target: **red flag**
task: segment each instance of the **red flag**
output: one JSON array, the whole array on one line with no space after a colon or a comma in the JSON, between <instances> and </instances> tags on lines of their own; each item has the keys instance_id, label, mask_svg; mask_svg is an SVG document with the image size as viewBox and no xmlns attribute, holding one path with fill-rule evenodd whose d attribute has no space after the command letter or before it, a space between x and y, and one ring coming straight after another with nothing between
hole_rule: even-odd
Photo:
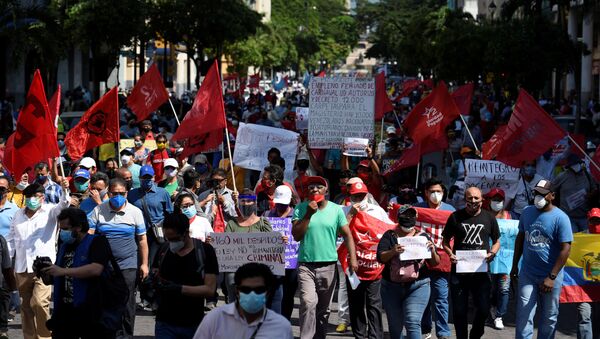
<instances>
[{"instance_id":1,"label":"red flag","mask_svg":"<svg viewBox=\"0 0 600 339\"><path fill-rule=\"evenodd\" d=\"M448 124L460 116L460 114L444 82L440 81L438 85L429 95L419 102L409 114L403 124L405 129L412 140L418 144L422 144L427 139L437 140L445 136L445 129Z\"/></svg>"},{"instance_id":2,"label":"red flag","mask_svg":"<svg viewBox=\"0 0 600 339\"><path fill-rule=\"evenodd\" d=\"M182 159L186 158L190 155L203 152L217 148L223 141L223 129L218 129L206 133L200 134L184 140L182 144L184 148L182 152L178 157Z\"/></svg>"},{"instance_id":3,"label":"red flag","mask_svg":"<svg viewBox=\"0 0 600 339\"><path fill-rule=\"evenodd\" d=\"M385 176L404 168L415 166L419 163L420 159L423 155L448 148L447 136L443 135L438 139L426 139L421 145L415 144L404 150L400 158L389 167L383 174Z\"/></svg>"},{"instance_id":4,"label":"red flag","mask_svg":"<svg viewBox=\"0 0 600 339\"><path fill-rule=\"evenodd\" d=\"M212 227L215 233L223 233L225 230L225 222L223 213L221 205L217 205L216 208L216 213L214 218Z\"/></svg>"},{"instance_id":5,"label":"red flag","mask_svg":"<svg viewBox=\"0 0 600 339\"><path fill-rule=\"evenodd\" d=\"M54 124L55 129L57 129L58 125L58 118L60 113L61 97L61 85L59 84L56 90L49 103L49 110L51 118Z\"/></svg>"},{"instance_id":6,"label":"red flag","mask_svg":"<svg viewBox=\"0 0 600 339\"><path fill-rule=\"evenodd\" d=\"M8 139L5 146L4 163L5 167L12 173L15 178L19 178L28 168L33 166L38 162L50 158L59 156L59 151L56 138L56 129L54 125L54 121L49 109L40 72L36 70L26 98L26 102L19 114L15 132Z\"/></svg>"},{"instance_id":7,"label":"red flag","mask_svg":"<svg viewBox=\"0 0 600 339\"><path fill-rule=\"evenodd\" d=\"M382 72L376 76L375 104L375 114L374 119L379 120L383 118L384 114L388 112L393 111L394 107L392 103L387 94L386 87L385 78L385 74Z\"/></svg>"},{"instance_id":8,"label":"red flag","mask_svg":"<svg viewBox=\"0 0 600 339\"><path fill-rule=\"evenodd\" d=\"M417 79L409 79L411 80L407 80L402 83L402 92L397 97L396 99L398 102L401 98L406 97L421 84L421 81Z\"/></svg>"},{"instance_id":9,"label":"red flag","mask_svg":"<svg viewBox=\"0 0 600 339\"><path fill-rule=\"evenodd\" d=\"M197 94L191 110L188 112L173 136L171 140L180 140L197 137L199 135L212 131L225 128L226 123L222 90L217 61L215 60L214 64L209 70Z\"/></svg>"},{"instance_id":10,"label":"red flag","mask_svg":"<svg viewBox=\"0 0 600 339\"><path fill-rule=\"evenodd\" d=\"M455 90L452 94L452 98L454 99L455 103L459 110L462 115L469 115L471 110L471 105L473 96L474 86L473 82L468 84L461 86Z\"/></svg>"},{"instance_id":11,"label":"red flag","mask_svg":"<svg viewBox=\"0 0 600 339\"><path fill-rule=\"evenodd\" d=\"M117 142L120 140L119 121L118 88L115 86L90 108L85 113L78 124L67 133L65 140L69 156L74 160L80 159L86 151L107 143Z\"/></svg>"},{"instance_id":12,"label":"red flag","mask_svg":"<svg viewBox=\"0 0 600 339\"><path fill-rule=\"evenodd\" d=\"M376 258L377 246L382 235L387 231L394 228L396 224L389 224L374 217L365 212L359 211L350 223L349 227L355 244L356 253L358 261L358 269L356 273L361 280L375 280L381 277L381 273L384 267L383 264L379 263ZM344 243L338 249L338 258L345 273L348 266L347 259L348 251Z\"/></svg>"},{"instance_id":13,"label":"red flag","mask_svg":"<svg viewBox=\"0 0 600 339\"><path fill-rule=\"evenodd\" d=\"M490 160L495 159L498 153L503 141L503 136L506 130L507 124L502 126L498 127L495 134L486 142L482 144L482 159L486 160Z\"/></svg>"},{"instance_id":14,"label":"red flag","mask_svg":"<svg viewBox=\"0 0 600 339\"><path fill-rule=\"evenodd\" d=\"M130 94L127 98L127 106L136 114L138 122L147 118L149 114L150 114L157 109L170 98L164 84L156 63L154 63L140 78Z\"/></svg>"},{"instance_id":15,"label":"red flag","mask_svg":"<svg viewBox=\"0 0 600 339\"><path fill-rule=\"evenodd\" d=\"M260 83L260 76L259 74L255 74L249 77L248 86L246 87L251 88L258 88Z\"/></svg>"},{"instance_id":16,"label":"red flag","mask_svg":"<svg viewBox=\"0 0 600 339\"><path fill-rule=\"evenodd\" d=\"M592 163L590 163L589 168L590 166L591 173L595 180L600 183L600 170ZM600 167L600 146L598 146L598 147L595 151L594 155L592 159L598 167L599 165Z\"/></svg>"},{"instance_id":17,"label":"red flag","mask_svg":"<svg viewBox=\"0 0 600 339\"><path fill-rule=\"evenodd\" d=\"M521 89L511 117L503 136L503 140L498 152L496 159L510 166L517 167L521 167L523 162L536 159L549 149L553 147L555 143L565 136L566 132L554 121L550 115L543 110L536 100L531 97L525 90Z\"/></svg>"}]
</instances>

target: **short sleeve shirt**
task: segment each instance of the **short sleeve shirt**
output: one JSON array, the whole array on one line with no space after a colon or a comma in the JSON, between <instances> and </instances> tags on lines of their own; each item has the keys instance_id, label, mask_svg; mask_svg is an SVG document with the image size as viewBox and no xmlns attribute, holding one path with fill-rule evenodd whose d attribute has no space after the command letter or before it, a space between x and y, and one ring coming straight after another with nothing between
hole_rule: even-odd
<instances>
[{"instance_id":1,"label":"short sleeve shirt","mask_svg":"<svg viewBox=\"0 0 600 339\"><path fill-rule=\"evenodd\" d=\"M442 233L443 239L448 240L454 238L454 245L453 252L456 253L456 250L485 250L489 252L490 248L490 238L492 243L496 242L500 237L499 227L494 215L484 209L477 215L473 216L467 213L465 209L461 209L451 214Z\"/></svg>"},{"instance_id":2,"label":"short sleeve shirt","mask_svg":"<svg viewBox=\"0 0 600 339\"><path fill-rule=\"evenodd\" d=\"M336 242L338 230L347 224L346 218L341 206L340 206L328 200L326 207L322 209L318 209L311 217L307 230L300 244L298 258L298 262L333 262L337 261L338 257L336 249ZM307 210L308 202L303 202L297 206L294 211L293 220L295 221L303 219Z\"/></svg>"}]
</instances>

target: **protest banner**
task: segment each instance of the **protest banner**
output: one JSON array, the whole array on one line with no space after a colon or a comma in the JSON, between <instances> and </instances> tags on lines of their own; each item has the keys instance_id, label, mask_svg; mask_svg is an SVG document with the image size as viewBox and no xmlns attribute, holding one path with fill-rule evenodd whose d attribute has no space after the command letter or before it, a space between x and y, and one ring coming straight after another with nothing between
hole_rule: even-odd
<instances>
[{"instance_id":1,"label":"protest banner","mask_svg":"<svg viewBox=\"0 0 600 339\"><path fill-rule=\"evenodd\" d=\"M560 303L585 302L596 302L600 301L600 234L595 234L575 233L568 260L564 268L564 274L560 299Z\"/></svg>"},{"instance_id":2,"label":"protest banner","mask_svg":"<svg viewBox=\"0 0 600 339\"><path fill-rule=\"evenodd\" d=\"M296 129L299 130L307 130L309 127L309 108L307 107L297 107L296 110Z\"/></svg>"},{"instance_id":3,"label":"protest banner","mask_svg":"<svg viewBox=\"0 0 600 339\"><path fill-rule=\"evenodd\" d=\"M504 190L506 198L513 199L516 193L520 174L520 169L509 166L499 161L470 159L465 159L465 170L466 176L464 180L466 187L479 187L484 195L494 188L498 188Z\"/></svg>"},{"instance_id":4,"label":"protest banner","mask_svg":"<svg viewBox=\"0 0 600 339\"><path fill-rule=\"evenodd\" d=\"M514 248L516 239L518 232L518 225L519 221L517 220L497 219L500 231L500 249L494 259L490 264L490 272L493 274L509 274L512 268L512 264L514 255ZM491 247L491 240L490 245Z\"/></svg>"},{"instance_id":5,"label":"protest banner","mask_svg":"<svg viewBox=\"0 0 600 339\"><path fill-rule=\"evenodd\" d=\"M288 237L288 242L285 248L285 269L295 269L297 266L298 249L300 243L295 241L292 235L292 223L291 218L286 218L270 217L266 219L268 219L273 231L281 233L283 235Z\"/></svg>"},{"instance_id":6,"label":"protest banner","mask_svg":"<svg viewBox=\"0 0 600 339\"><path fill-rule=\"evenodd\" d=\"M367 147L369 143L369 139L359 138L344 138L344 150L343 154L348 156L357 157L367 157L366 147Z\"/></svg>"},{"instance_id":7,"label":"protest banner","mask_svg":"<svg viewBox=\"0 0 600 339\"><path fill-rule=\"evenodd\" d=\"M272 148L278 148L286 164L285 176L288 178L292 176L296 157L298 138L298 133L279 128L269 127L260 125L240 123L237 135L233 159L235 165L242 168L262 171L269 163L267 157L268 150Z\"/></svg>"},{"instance_id":8,"label":"protest banner","mask_svg":"<svg viewBox=\"0 0 600 339\"><path fill-rule=\"evenodd\" d=\"M234 272L241 266L247 263L254 262L262 263L270 267L273 274L281 276L285 275L285 246L281 234L277 232L234 233L225 232L227 233L210 233L212 240L211 244L215 250L219 265L219 272Z\"/></svg>"},{"instance_id":9,"label":"protest banner","mask_svg":"<svg viewBox=\"0 0 600 339\"><path fill-rule=\"evenodd\" d=\"M365 138L370 140L374 138L375 81L371 78L341 77L325 77L319 78L315 77L310 80L310 115L308 133L308 138L311 148L322 149L341 148L345 137Z\"/></svg>"}]
</instances>

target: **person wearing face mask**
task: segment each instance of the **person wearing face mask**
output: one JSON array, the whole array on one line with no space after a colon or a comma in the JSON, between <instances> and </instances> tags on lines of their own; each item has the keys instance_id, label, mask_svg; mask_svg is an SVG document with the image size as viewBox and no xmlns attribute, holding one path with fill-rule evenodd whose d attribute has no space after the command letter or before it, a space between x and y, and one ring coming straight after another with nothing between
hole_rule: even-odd
<instances>
[{"instance_id":1,"label":"person wearing face mask","mask_svg":"<svg viewBox=\"0 0 600 339\"><path fill-rule=\"evenodd\" d=\"M453 264L450 276L450 290L452 297L453 315L457 339L480 338L484 335L485 322L490 310L490 301L491 283L488 271L481 273L456 273L456 265L457 261L456 250L466 251L481 250L488 252L485 259L487 263L492 261L500 249L500 233L498 224L493 214L482 209L482 197L481 190L476 187L470 187L465 190L465 208L456 211L451 214L442 232L444 249ZM475 315L470 333L468 329L468 303L469 293L472 297L475 308ZM451 240L455 240L453 246L450 245Z\"/></svg>"},{"instance_id":2,"label":"person wearing face mask","mask_svg":"<svg viewBox=\"0 0 600 339\"><path fill-rule=\"evenodd\" d=\"M199 215L196 206L195 201L192 195L184 192L178 195L174 204L174 209L176 213L178 212L184 214L189 220L189 226L190 236L195 239L205 241L207 235L213 232L211 225L207 218L203 215Z\"/></svg>"},{"instance_id":3,"label":"person wearing face mask","mask_svg":"<svg viewBox=\"0 0 600 339\"><path fill-rule=\"evenodd\" d=\"M255 192L258 198L258 209L259 213L270 210L274 205L273 200L276 187L281 185L285 185L289 187L293 193L292 200L295 203L299 201L299 198L295 191L294 187L289 183L284 180L284 170L282 166L272 164L264 168L262 175L262 180L256 185Z\"/></svg>"},{"instance_id":4,"label":"person wearing face mask","mask_svg":"<svg viewBox=\"0 0 600 339\"><path fill-rule=\"evenodd\" d=\"M109 178L109 179L113 179L117 176L116 174L119 168L117 162L112 158L110 158L105 161L104 169L105 167L105 172Z\"/></svg>"},{"instance_id":5,"label":"person wearing face mask","mask_svg":"<svg viewBox=\"0 0 600 339\"><path fill-rule=\"evenodd\" d=\"M533 204L533 194L532 190L536 183L543 179L543 177L536 173L536 161L525 161L521 170L521 177L517 185L517 189L515 197L512 203L512 212L518 217L522 213L524 208L532 204Z\"/></svg>"},{"instance_id":6,"label":"person wearing face mask","mask_svg":"<svg viewBox=\"0 0 600 339\"><path fill-rule=\"evenodd\" d=\"M367 155L367 159L360 161L356 171L357 175L368 187L370 194L372 194L377 203L381 203L382 191L382 184L379 166L373 157L373 151L368 145L366 148ZM342 165L342 170L346 170L350 169L348 156L342 155L341 159Z\"/></svg>"},{"instance_id":7,"label":"person wearing face mask","mask_svg":"<svg viewBox=\"0 0 600 339\"><path fill-rule=\"evenodd\" d=\"M180 176L178 176L179 165L176 159L169 158L164 163L164 179L159 182L158 186L166 189L169 194L173 197L177 194L182 191L184 187L183 180Z\"/></svg>"},{"instance_id":8,"label":"person wearing face mask","mask_svg":"<svg viewBox=\"0 0 600 339\"><path fill-rule=\"evenodd\" d=\"M203 183L207 181L210 177L211 171L212 171L212 167L208 161L207 156L203 154L199 154L194 156L192 162L193 167L198 175L199 175L198 179ZM200 193L202 192L197 192Z\"/></svg>"},{"instance_id":9,"label":"person wearing face mask","mask_svg":"<svg viewBox=\"0 0 600 339\"><path fill-rule=\"evenodd\" d=\"M125 168L131 173L132 183L132 188L136 188L140 187L140 178L139 180L141 166L134 162L134 150L130 148L125 148L120 152L121 158L121 168Z\"/></svg>"},{"instance_id":10,"label":"person wearing face mask","mask_svg":"<svg viewBox=\"0 0 600 339\"><path fill-rule=\"evenodd\" d=\"M269 267L260 263L248 263L241 266L234 274L236 300L213 310L206 315L194 335L193 339L216 338L272 338L289 339L293 338L291 323L282 316L265 307L273 284L274 277Z\"/></svg>"},{"instance_id":11,"label":"person wearing face mask","mask_svg":"<svg viewBox=\"0 0 600 339\"><path fill-rule=\"evenodd\" d=\"M152 122L149 120L143 120L140 124L140 130L141 136L143 140L153 140L155 139L154 135L152 131Z\"/></svg>"},{"instance_id":12,"label":"person wearing face mask","mask_svg":"<svg viewBox=\"0 0 600 339\"><path fill-rule=\"evenodd\" d=\"M434 323L436 333L438 338L449 338L451 334L448 318L449 312L449 275L450 269L449 258L447 254L443 249L441 242L438 242L436 250L441 259L441 264L434 267L429 267L423 272L430 278L431 288L430 302L423 315L421 326L422 331L426 336L431 334ZM451 205L443 202L444 192L444 187L441 181L437 179L431 179L423 184L425 201L415 204L415 207L427 208L454 212L455 208ZM437 228L436 232L442 232L444 225L440 225L442 229ZM435 312L435 323L432 319Z\"/></svg>"},{"instance_id":13,"label":"person wearing face mask","mask_svg":"<svg viewBox=\"0 0 600 339\"><path fill-rule=\"evenodd\" d=\"M339 205L344 206L350 204L350 196L348 192L348 187L347 183L351 178L355 177L351 170L344 170L340 172L338 181L338 185L340 193L334 197L333 202Z\"/></svg>"},{"instance_id":14,"label":"person wearing face mask","mask_svg":"<svg viewBox=\"0 0 600 339\"><path fill-rule=\"evenodd\" d=\"M9 234L6 238L9 250L14 260L14 269L19 293L22 299L21 312L23 334L25 338L50 338L51 334L46 326L46 322L49 318L50 306L51 286L46 286L41 279L37 277L33 270L32 264L36 257L49 257L54 263L56 259L55 246L56 242L57 228L56 218L61 210L69 206L71 200L67 189L70 183L65 179L62 183L62 193L58 204L45 203L45 188L37 182L30 185L23 191L26 198L26 207L18 211L11 222Z\"/></svg>"},{"instance_id":15,"label":"person wearing face mask","mask_svg":"<svg viewBox=\"0 0 600 339\"><path fill-rule=\"evenodd\" d=\"M76 190L72 193L71 206L74 207L79 207L81 201L87 198L89 195L90 173L84 169L77 169L73 175L73 185Z\"/></svg>"},{"instance_id":16,"label":"person wearing face mask","mask_svg":"<svg viewBox=\"0 0 600 339\"><path fill-rule=\"evenodd\" d=\"M90 338L114 338L115 333L109 329L103 327L99 321L102 309L102 301L101 294L95 292L101 289L102 280L101 275L105 270L112 254L109 243L104 236L88 234L89 226L85 213L79 209L70 207L61 211L57 218L60 230L59 234L61 244L58 250L56 264L44 269L44 273L54 277L54 305L52 317L47 324L54 338L77 338L81 337Z\"/></svg>"},{"instance_id":17,"label":"person wearing face mask","mask_svg":"<svg viewBox=\"0 0 600 339\"><path fill-rule=\"evenodd\" d=\"M134 149L133 162L141 166L145 164L147 160L150 150L144 145L144 141L141 136L142 135L136 134L134 137Z\"/></svg>"},{"instance_id":18,"label":"person wearing face mask","mask_svg":"<svg viewBox=\"0 0 600 339\"><path fill-rule=\"evenodd\" d=\"M518 284L516 302L516 324L515 328L516 338L533 338L533 318L536 312L536 307L541 312L540 321L538 325L538 338L554 338L559 310L559 302L563 277L563 268L569 256L573 236L569 218L561 209L553 204L555 197L552 183L542 178L534 188L534 205L526 208L520 218L511 273L511 279ZM522 257L521 267L519 271L519 263Z\"/></svg>"},{"instance_id":19,"label":"person wearing face mask","mask_svg":"<svg viewBox=\"0 0 600 339\"><path fill-rule=\"evenodd\" d=\"M94 208L99 205L104 201L108 199L108 187L109 179L107 175L101 172L98 172L91 176L89 183L90 186L89 191L89 196L83 200L82 200L78 207L85 212L87 216L90 216Z\"/></svg>"},{"instance_id":20,"label":"person wearing face mask","mask_svg":"<svg viewBox=\"0 0 600 339\"><path fill-rule=\"evenodd\" d=\"M412 339L421 339L421 321L423 313L429 304L430 286L430 278L422 273L426 262L431 266L435 266L439 263L440 259L430 238L426 233L416 229L417 210L406 203L398 209L397 216L398 222L395 228L387 231L383 234L377 248L377 261L384 265L381 284L381 296L384 308L388 318L388 325L391 338L402 338L403 329L406 328L407 338ZM404 248L397 239L405 237L422 237L427 239L426 246L431 252L431 258L418 260L400 260L400 255L404 252Z\"/></svg>"},{"instance_id":21,"label":"person wearing face mask","mask_svg":"<svg viewBox=\"0 0 600 339\"><path fill-rule=\"evenodd\" d=\"M127 199L128 193L126 189L126 184L122 179L116 178L110 181L108 192L109 199L95 208L89 218L90 228L90 233L104 235L108 241L117 263L122 272L126 284L129 290L129 296L121 327L117 332L117 338L132 337L135 323L136 299L136 283L139 279L144 280L149 274L148 257L148 242L145 222L142 211L132 203L128 203Z\"/></svg>"},{"instance_id":22,"label":"person wearing face mask","mask_svg":"<svg viewBox=\"0 0 600 339\"><path fill-rule=\"evenodd\" d=\"M64 141L66 136L65 133L61 132L58 132L57 135L57 144L59 148L60 155L61 157L65 157L67 154L67 150L66 145Z\"/></svg>"},{"instance_id":23,"label":"person wearing face mask","mask_svg":"<svg viewBox=\"0 0 600 339\"><path fill-rule=\"evenodd\" d=\"M162 180L164 172L164 163L167 159L171 158L175 158L176 149L168 147L167 139L163 134L159 134L156 138L157 149L153 150L149 155L147 159L147 163L153 167L155 173L158 180Z\"/></svg>"},{"instance_id":24,"label":"person wearing face mask","mask_svg":"<svg viewBox=\"0 0 600 339\"><path fill-rule=\"evenodd\" d=\"M23 208L25 205L25 197L22 191L29 185L28 174L24 172L20 180L17 184L12 186L7 194L7 199L14 204L19 208Z\"/></svg>"},{"instance_id":25,"label":"person wearing face mask","mask_svg":"<svg viewBox=\"0 0 600 339\"><path fill-rule=\"evenodd\" d=\"M36 178L35 181L44 187L45 193L45 202L54 204L58 203L62 194L62 189L60 185L52 181L50 173L48 164L45 162L40 162L35 165L34 170L36 174Z\"/></svg>"},{"instance_id":26,"label":"person wearing face mask","mask_svg":"<svg viewBox=\"0 0 600 339\"><path fill-rule=\"evenodd\" d=\"M562 172L552 181L553 187L553 192L557 194L558 207L569 216L573 234L575 233L587 230L587 222L586 215L589 210L588 196L598 190L598 186L594 181L583 164L581 158L574 154L570 154L567 159L566 170Z\"/></svg>"},{"instance_id":27,"label":"person wearing face mask","mask_svg":"<svg viewBox=\"0 0 600 339\"><path fill-rule=\"evenodd\" d=\"M218 168L212 171L210 185L211 189L203 192L198 196L199 204L204 212L212 223L217 212L218 208L222 209L224 220L227 221L237 217L236 205L233 199L233 191L227 187L227 179L225 170Z\"/></svg>"},{"instance_id":28,"label":"person wearing face mask","mask_svg":"<svg viewBox=\"0 0 600 339\"><path fill-rule=\"evenodd\" d=\"M192 238L190 220L186 214L184 206L183 213L165 214L164 234L167 241L161 248L152 265L157 294L158 307L156 311L155 338L192 338L198 326L203 321L204 315L203 307L205 298L212 296L217 285L218 267L217 258L213 247L198 239ZM192 199L186 198L182 200L191 200Z\"/></svg>"}]
</instances>

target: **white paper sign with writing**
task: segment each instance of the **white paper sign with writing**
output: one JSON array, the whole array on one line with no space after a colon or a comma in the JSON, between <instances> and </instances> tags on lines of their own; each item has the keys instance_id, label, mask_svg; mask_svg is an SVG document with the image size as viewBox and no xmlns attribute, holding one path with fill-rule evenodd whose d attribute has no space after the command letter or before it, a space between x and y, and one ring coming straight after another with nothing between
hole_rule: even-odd
<instances>
[{"instance_id":1,"label":"white paper sign with writing","mask_svg":"<svg viewBox=\"0 0 600 339\"><path fill-rule=\"evenodd\" d=\"M413 237L397 237L397 243L404 247L404 252L400 253L400 261L411 260L430 259L432 256L431 251L427 249L427 238L423 236L415 236Z\"/></svg>"},{"instance_id":2,"label":"white paper sign with writing","mask_svg":"<svg viewBox=\"0 0 600 339\"><path fill-rule=\"evenodd\" d=\"M505 193L506 198L514 199L518 186L520 169L509 166L499 161L470 159L465 159L465 168L466 176L464 180L466 187L477 187L481 189L483 194L485 194L494 188L502 189Z\"/></svg>"},{"instance_id":3,"label":"white paper sign with writing","mask_svg":"<svg viewBox=\"0 0 600 339\"><path fill-rule=\"evenodd\" d=\"M310 97L309 101L310 115L308 133L309 145L313 148L322 149L341 148L345 137L365 138L370 140L374 138L375 81L371 78L341 77L313 77L310 83Z\"/></svg>"},{"instance_id":4,"label":"white paper sign with writing","mask_svg":"<svg viewBox=\"0 0 600 339\"><path fill-rule=\"evenodd\" d=\"M299 130L307 130L309 127L309 108L307 107L297 107L296 110L296 129Z\"/></svg>"},{"instance_id":5,"label":"white paper sign with writing","mask_svg":"<svg viewBox=\"0 0 600 339\"><path fill-rule=\"evenodd\" d=\"M343 154L348 156L359 157L367 157L366 147L367 147L369 143L369 139L359 138L344 138L344 150Z\"/></svg>"},{"instance_id":6,"label":"white paper sign with writing","mask_svg":"<svg viewBox=\"0 0 600 339\"><path fill-rule=\"evenodd\" d=\"M486 250L457 250L456 253L457 260L456 269L456 273L465 273L488 272L488 265L485 259L486 259L487 254Z\"/></svg>"},{"instance_id":7,"label":"white paper sign with writing","mask_svg":"<svg viewBox=\"0 0 600 339\"><path fill-rule=\"evenodd\" d=\"M240 123L237 135L233 159L235 165L247 169L262 171L265 167L269 165L267 157L268 150L274 147L279 149L286 165L286 177L292 176L296 156L298 139L298 133L279 128L269 127L260 125Z\"/></svg>"},{"instance_id":8,"label":"white paper sign with writing","mask_svg":"<svg viewBox=\"0 0 600 339\"><path fill-rule=\"evenodd\" d=\"M283 241L282 236L279 232L258 232L254 233L210 233L212 240L211 244L214 248L217 256L220 272L234 272L241 266L247 263L254 262L262 263L270 267L273 274L281 276L285 275L285 245Z\"/></svg>"}]
</instances>

